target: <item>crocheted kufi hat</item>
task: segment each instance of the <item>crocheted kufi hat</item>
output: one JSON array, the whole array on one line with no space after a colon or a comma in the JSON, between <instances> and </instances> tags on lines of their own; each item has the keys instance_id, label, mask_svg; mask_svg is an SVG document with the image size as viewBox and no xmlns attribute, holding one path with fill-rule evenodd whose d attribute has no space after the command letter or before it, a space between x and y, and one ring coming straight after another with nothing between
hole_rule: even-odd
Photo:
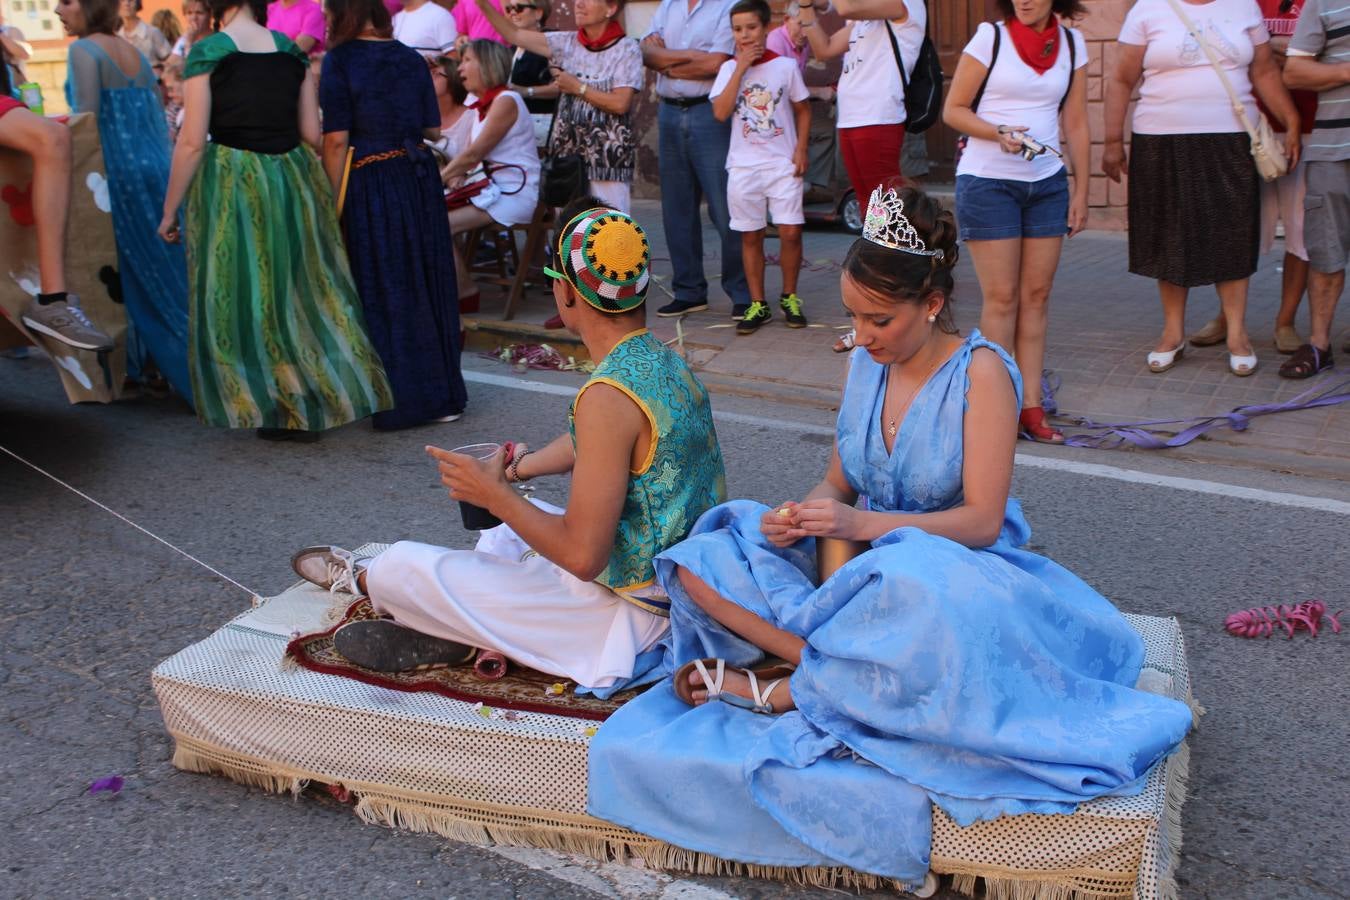
<instances>
[{"instance_id":1,"label":"crocheted kufi hat","mask_svg":"<svg viewBox=\"0 0 1350 900\"><path fill-rule=\"evenodd\" d=\"M575 217L560 231L557 252L560 271L546 267L546 275L567 280L587 303L603 312L620 313L635 309L644 302L649 282L650 248L644 231L629 215L609 208L600 207L588 210Z\"/></svg>"}]
</instances>

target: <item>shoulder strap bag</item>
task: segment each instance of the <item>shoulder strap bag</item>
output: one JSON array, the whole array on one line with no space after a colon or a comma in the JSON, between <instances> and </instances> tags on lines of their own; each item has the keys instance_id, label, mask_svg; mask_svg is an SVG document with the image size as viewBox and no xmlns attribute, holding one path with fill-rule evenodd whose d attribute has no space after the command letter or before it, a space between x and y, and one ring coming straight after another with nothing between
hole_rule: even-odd
<instances>
[{"instance_id":1,"label":"shoulder strap bag","mask_svg":"<svg viewBox=\"0 0 1350 900\"><path fill-rule=\"evenodd\" d=\"M1278 140L1265 115L1258 112L1258 122L1254 127L1241 101L1237 96L1215 52L1183 10L1177 0L1167 0L1189 33L1202 49L1228 94L1235 114L1251 141L1251 152L1258 172L1265 181L1273 181L1288 173L1288 161Z\"/></svg>"},{"instance_id":2,"label":"shoulder strap bag","mask_svg":"<svg viewBox=\"0 0 1350 900\"><path fill-rule=\"evenodd\" d=\"M540 198L545 205L561 209L574 200L591 192L590 181L583 156L575 152L562 154L554 152L553 141L562 111L563 104L561 97L552 117L544 150L545 155L541 162L540 185ZM573 103L585 103L580 97L574 97Z\"/></svg>"},{"instance_id":3,"label":"shoulder strap bag","mask_svg":"<svg viewBox=\"0 0 1350 900\"><path fill-rule=\"evenodd\" d=\"M925 23L925 33L917 56L912 78L908 77L891 20L883 20L900 74L906 113L905 129L907 134L916 134L925 131L941 118L942 92L944 78L939 57L929 35L927 19Z\"/></svg>"}]
</instances>

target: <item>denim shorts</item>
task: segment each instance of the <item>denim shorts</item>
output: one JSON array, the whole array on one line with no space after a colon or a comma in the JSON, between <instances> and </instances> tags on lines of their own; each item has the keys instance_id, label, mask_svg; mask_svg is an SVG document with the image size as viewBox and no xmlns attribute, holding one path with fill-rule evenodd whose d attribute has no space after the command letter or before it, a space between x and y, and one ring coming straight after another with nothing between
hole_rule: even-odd
<instances>
[{"instance_id":1,"label":"denim shorts","mask_svg":"<svg viewBox=\"0 0 1350 900\"><path fill-rule=\"evenodd\" d=\"M1067 219L1069 200L1068 180L1065 169L1061 168L1057 173L1039 181L1030 182L988 178L968 174L958 175L956 189L956 213L961 240L996 240L1000 239L1061 237L1068 233Z\"/></svg>"}]
</instances>

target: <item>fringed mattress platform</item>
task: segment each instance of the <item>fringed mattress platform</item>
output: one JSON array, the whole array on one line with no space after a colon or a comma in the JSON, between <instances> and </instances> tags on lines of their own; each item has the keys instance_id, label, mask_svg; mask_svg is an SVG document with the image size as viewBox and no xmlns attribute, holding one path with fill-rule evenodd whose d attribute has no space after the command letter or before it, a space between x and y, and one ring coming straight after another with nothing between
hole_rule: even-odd
<instances>
[{"instance_id":1,"label":"fringed mattress platform","mask_svg":"<svg viewBox=\"0 0 1350 900\"><path fill-rule=\"evenodd\" d=\"M569 715L568 698L546 688L525 709L501 708L431 693L399 691L304 669L283 658L293 636L324 629L333 613L329 594L302 583L244 613L210 636L167 659L153 671L152 682L175 747L173 762L179 769L220 775L274 792L298 792L312 781L346 790L362 820L472 842L538 847L612 860L639 858L649 867L688 873L761 877L821 886L872 889L899 885L848 869L788 869L739 863L676 847L586 815L587 748L596 717ZM1186 744L1152 772L1142 795L1086 802L1073 816L1024 815L960 827L934 808L931 863L934 873L951 875L954 889L973 896L982 887L989 900L1172 900L1177 896L1173 872L1179 857L1188 754ZM1147 643L1147 656L1139 687L1193 704L1180 628L1174 619L1126 615ZM535 711L557 703L557 713Z\"/></svg>"}]
</instances>

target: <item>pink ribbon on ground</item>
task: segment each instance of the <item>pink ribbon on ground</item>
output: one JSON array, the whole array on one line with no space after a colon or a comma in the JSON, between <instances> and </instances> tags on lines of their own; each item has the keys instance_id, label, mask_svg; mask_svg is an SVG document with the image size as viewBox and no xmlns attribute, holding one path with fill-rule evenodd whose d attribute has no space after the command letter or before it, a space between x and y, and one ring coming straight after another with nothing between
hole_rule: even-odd
<instances>
[{"instance_id":1,"label":"pink ribbon on ground","mask_svg":"<svg viewBox=\"0 0 1350 900\"><path fill-rule=\"evenodd\" d=\"M1340 633L1342 628L1340 617L1343 613L1327 614L1326 605L1320 600L1312 600L1291 606L1283 604L1249 609L1232 614L1225 621L1225 628L1231 634L1245 638L1268 637L1277 629L1285 630L1291 640L1297 630L1306 630L1315 638L1323 622L1324 617L1333 633Z\"/></svg>"},{"instance_id":2,"label":"pink ribbon on ground","mask_svg":"<svg viewBox=\"0 0 1350 900\"><path fill-rule=\"evenodd\" d=\"M508 666L507 658L500 652L485 650L479 650L474 662L474 669L477 676L482 679L491 681L500 679L505 676Z\"/></svg>"}]
</instances>

